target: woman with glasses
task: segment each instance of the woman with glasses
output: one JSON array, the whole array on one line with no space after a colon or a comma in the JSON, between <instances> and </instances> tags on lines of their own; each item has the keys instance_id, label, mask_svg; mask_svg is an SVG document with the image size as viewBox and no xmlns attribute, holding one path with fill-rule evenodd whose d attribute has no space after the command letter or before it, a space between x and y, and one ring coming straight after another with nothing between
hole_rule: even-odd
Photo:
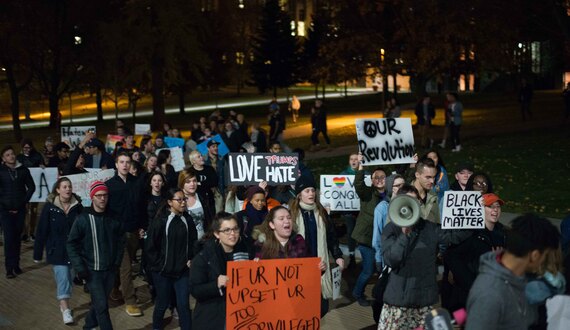
<instances>
[{"instance_id":1,"label":"woman with glasses","mask_svg":"<svg viewBox=\"0 0 570 330\"><path fill-rule=\"evenodd\" d=\"M188 330L192 328L189 301L189 270L193 253L193 247L197 239L197 233L191 217L186 211L186 199L182 190L175 188L170 188L166 194L166 201L162 207L166 210L161 217L151 221L147 232L146 251L148 267L151 272L157 295L153 315L153 329L162 329L164 313L169 306L171 299L172 287L176 295L177 309L179 317L179 324L181 329Z\"/></svg>"},{"instance_id":2,"label":"woman with glasses","mask_svg":"<svg viewBox=\"0 0 570 330\"><path fill-rule=\"evenodd\" d=\"M307 257L318 257L322 260L320 265L322 273L321 282L321 318L328 312L328 299L332 298L332 281L330 269L330 263L336 263L342 271L344 267L344 261L334 229L333 223L325 209L319 201L316 191L316 183L310 178L302 176L297 181L295 185L296 198L290 203L291 215L295 222L299 233L305 240L307 248ZM332 255L332 260L328 257Z\"/></svg>"},{"instance_id":3,"label":"woman with glasses","mask_svg":"<svg viewBox=\"0 0 570 330\"><path fill-rule=\"evenodd\" d=\"M67 253L66 244L69 232L76 217L83 209L80 198L72 192L72 183L68 178L62 177L57 180L51 193L48 197L40 216L34 244L34 261L38 262L42 260L44 247L46 251L47 262L53 265L53 269L57 290L57 297L65 324L72 324L74 321L69 304L69 300L72 292L72 281L70 261Z\"/></svg>"},{"instance_id":4,"label":"woman with glasses","mask_svg":"<svg viewBox=\"0 0 570 330\"><path fill-rule=\"evenodd\" d=\"M494 193L493 186L490 177L485 173L481 172L477 172L471 175L466 184L466 191L479 191L483 194L490 193Z\"/></svg>"},{"instance_id":5,"label":"woman with glasses","mask_svg":"<svg viewBox=\"0 0 570 330\"><path fill-rule=\"evenodd\" d=\"M240 239L240 228L234 215L220 211L213 220L210 231L198 244L199 251L195 257L190 272L190 281L191 293L197 300L194 312L193 324L196 329L206 329L221 330L225 329L226 302L226 288L228 280L227 271L227 262L232 261L250 260L251 256L244 241Z\"/></svg>"},{"instance_id":6,"label":"woman with glasses","mask_svg":"<svg viewBox=\"0 0 570 330\"><path fill-rule=\"evenodd\" d=\"M469 291L478 273L479 257L483 254L489 251L496 251L502 249L505 244L505 228L499 221L501 214L501 208L505 202L495 194L489 193L483 195L485 229L478 229L471 237L459 245L450 247L444 257L450 271L453 275L454 285L449 301L449 305L445 307L452 311L465 307Z\"/></svg>"}]
</instances>

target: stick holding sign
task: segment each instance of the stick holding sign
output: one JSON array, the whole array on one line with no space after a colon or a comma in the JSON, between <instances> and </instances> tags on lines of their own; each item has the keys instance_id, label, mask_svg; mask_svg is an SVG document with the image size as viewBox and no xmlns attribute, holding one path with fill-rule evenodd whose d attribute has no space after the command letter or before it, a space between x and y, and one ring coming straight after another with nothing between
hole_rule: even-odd
<instances>
[{"instance_id":1,"label":"stick holding sign","mask_svg":"<svg viewBox=\"0 0 570 330\"><path fill-rule=\"evenodd\" d=\"M415 162L413 158L415 154L413 132L410 118L390 118L386 119L356 119L356 129L358 141L358 148L364 157L363 164L368 165L402 164Z\"/></svg>"},{"instance_id":2,"label":"stick holding sign","mask_svg":"<svg viewBox=\"0 0 570 330\"><path fill-rule=\"evenodd\" d=\"M320 272L317 266L320 260L319 258L295 258L293 259L278 259L255 261L228 262L227 266L228 282L226 302L226 329L230 330L239 329L320 329L320 304L321 300L320 287Z\"/></svg>"},{"instance_id":3,"label":"stick holding sign","mask_svg":"<svg viewBox=\"0 0 570 330\"><path fill-rule=\"evenodd\" d=\"M482 202L482 196L480 192L476 191L446 191L444 195L442 217L442 229L481 229L485 228L484 217L484 210Z\"/></svg>"}]
</instances>

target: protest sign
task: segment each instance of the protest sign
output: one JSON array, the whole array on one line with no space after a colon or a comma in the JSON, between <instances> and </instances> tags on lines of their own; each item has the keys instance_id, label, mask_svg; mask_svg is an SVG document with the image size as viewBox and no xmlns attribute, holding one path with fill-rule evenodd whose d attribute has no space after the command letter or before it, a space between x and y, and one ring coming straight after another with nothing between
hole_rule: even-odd
<instances>
[{"instance_id":1,"label":"protest sign","mask_svg":"<svg viewBox=\"0 0 570 330\"><path fill-rule=\"evenodd\" d=\"M91 201L89 196L90 188L91 184L95 181L102 181L104 182L111 178L115 175L115 170L111 169L104 170L92 169L88 169L89 172L85 173L64 176L70 179L73 188L73 192L81 198L83 206L91 206Z\"/></svg>"},{"instance_id":2,"label":"protest sign","mask_svg":"<svg viewBox=\"0 0 570 330\"><path fill-rule=\"evenodd\" d=\"M58 169L54 167L52 168L41 168L29 168L31 175L35 185L35 191L30 200L30 202L45 202L47 197L51 191L54 185L58 178Z\"/></svg>"},{"instance_id":3,"label":"protest sign","mask_svg":"<svg viewBox=\"0 0 570 330\"><path fill-rule=\"evenodd\" d=\"M229 153L229 149L228 148L219 134L211 138L199 144L198 143L197 150L203 155L204 155L208 154L208 150L207 143L211 140L213 140L219 143L218 148L218 155L222 157Z\"/></svg>"},{"instance_id":4,"label":"protest sign","mask_svg":"<svg viewBox=\"0 0 570 330\"><path fill-rule=\"evenodd\" d=\"M294 153L279 153L275 154L269 153L230 153L228 159L226 166L226 183L229 185L256 185L262 181L266 181L270 185L287 185L294 184L299 175L298 154Z\"/></svg>"},{"instance_id":5,"label":"protest sign","mask_svg":"<svg viewBox=\"0 0 570 330\"><path fill-rule=\"evenodd\" d=\"M442 219L441 225L443 229L481 229L485 228L484 219L484 210L482 202L482 196L480 192L476 191L447 191L444 193Z\"/></svg>"},{"instance_id":6,"label":"protest sign","mask_svg":"<svg viewBox=\"0 0 570 330\"><path fill-rule=\"evenodd\" d=\"M106 141L105 148L108 153L113 153L115 146L117 142L123 141L123 136L119 135L115 135L109 134L108 133Z\"/></svg>"},{"instance_id":7,"label":"protest sign","mask_svg":"<svg viewBox=\"0 0 570 330\"><path fill-rule=\"evenodd\" d=\"M230 330L243 329L320 329L320 306L321 298L320 281L319 258L292 258L290 259L277 259L253 261L228 262L227 267L228 281L226 301L226 329Z\"/></svg>"},{"instance_id":8,"label":"protest sign","mask_svg":"<svg viewBox=\"0 0 570 330\"><path fill-rule=\"evenodd\" d=\"M185 143L184 139L183 138L165 137L164 136L164 141L166 145L170 148L178 147L183 148Z\"/></svg>"},{"instance_id":9,"label":"protest sign","mask_svg":"<svg viewBox=\"0 0 570 330\"><path fill-rule=\"evenodd\" d=\"M149 124L135 124L135 135L150 135L151 133L151 125Z\"/></svg>"},{"instance_id":10,"label":"protest sign","mask_svg":"<svg viewBox=\"0 0 570 330\"><path fill-rule=\"evenodd\" d=\"M320 202L324 205L330 205L330 211L360 211L360 200L354 188L354 175L320 175Z\"/></svg>"},{"instance_id":11,"label":"protest sign","mask_svg":"<svg viewBox=\"0 0 570 330\"><path fill-rule=\"evenodd\" d=\"M71 149L75 149L76 146L83 140L85 136L88 131L96 132L96 126L61 126L61 141L67 143Z\"/></svg>"},{"instance_id":12,"label":"protest sign","mask_svg":"<svg viewBox=\"0 0 570 330\"><path fill-rule=\"evenodd\" d=\"M185 166L184 158L183 154L182 149L178 147L173 147L175 148L163 148L155 150L155 154L158 155L161 150L170 150L171 160L171 164L176 172L178 172L184 170Z\"/></svg>"},{"instance_id":13,"label":"protest sign","mask_svg":"<svg viewBox=\"0 0 570 330\"><path fill-rule=\"evenodd\" d=\"M340 267L336 267L332 269L331 270L332 275L333 293L333 300L337 299L341 296L340 291L341 293L341 289L342 273Z\"/></svg>"},{"instance_id":14,"label":"protest sign","mask_svg":"<svg viewBox=\"0 0 570 330\"><path fill-rule=\"evenodd\" d=\"M359 150L364 157L363 164L368 165L401 164L414 163L413 156L415 152L414 147L414 138L410 118L390 118L386 119L356 119L356 130Z\"/></svg>"}]
</instances>

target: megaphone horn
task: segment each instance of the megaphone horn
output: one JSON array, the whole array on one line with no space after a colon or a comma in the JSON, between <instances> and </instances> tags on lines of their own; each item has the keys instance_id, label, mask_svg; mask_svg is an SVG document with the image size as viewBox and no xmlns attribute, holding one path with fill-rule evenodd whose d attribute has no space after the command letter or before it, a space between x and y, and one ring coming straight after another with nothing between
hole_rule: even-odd
<instances>
[{"instance_id":1,"label":"megaphone horn","mask_svg":"<svg viewBox=\"0 0 570 330\"><path fill-rule=\"evenodd\" d=\"M388 213L390 220L400 227L408 227L412 226L419 220L420 216L420 205L418 201L414 198L407 195L399 195L392 199L389 205Z\"/></svg>"}]
</instances>

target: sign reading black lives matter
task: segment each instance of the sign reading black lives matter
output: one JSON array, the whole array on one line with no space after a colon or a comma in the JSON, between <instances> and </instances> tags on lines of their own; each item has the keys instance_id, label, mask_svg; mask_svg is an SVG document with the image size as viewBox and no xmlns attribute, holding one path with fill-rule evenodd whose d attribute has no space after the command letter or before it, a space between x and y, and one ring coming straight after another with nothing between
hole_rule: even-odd
<instances>
[{"instance_id":1,"label":"sign reading black lives matter","mask_svg":"<svg viewBox=\"0 0 570 330\"><path fill-rule=\"evenodd\" d=\"M228 160L226 166L226 183L229 185L256 185L265 180L270 185L289 185L295 183L299 175L298 153L229 153Z\"/></svg>"},{"instance_id":2,"label":"sign reading black lives matter","mask_svg":"<svg viewBox=\"0 0 570 330\"><path fill-rule=\"evenodd\" d=\"M442 229L480 229L485 228L484 217L484 212L481 193L477 191L446 191L444 195L441 222Z\"/></svg>"},{"instance_id":3,"label":"sign reading black lives matter","mask_svg":"<svg viewBox=\"0 0 570 330\"><path fill-rule=\"evenodd\" d=\"M387 119L356 119L356 130L358 141L358 148L364 157L363 164L368 165L398 164L411 163L415 163L413 156L415 152L412 126L409 118L391 118Z\"/></svg>"}]
</instances>

